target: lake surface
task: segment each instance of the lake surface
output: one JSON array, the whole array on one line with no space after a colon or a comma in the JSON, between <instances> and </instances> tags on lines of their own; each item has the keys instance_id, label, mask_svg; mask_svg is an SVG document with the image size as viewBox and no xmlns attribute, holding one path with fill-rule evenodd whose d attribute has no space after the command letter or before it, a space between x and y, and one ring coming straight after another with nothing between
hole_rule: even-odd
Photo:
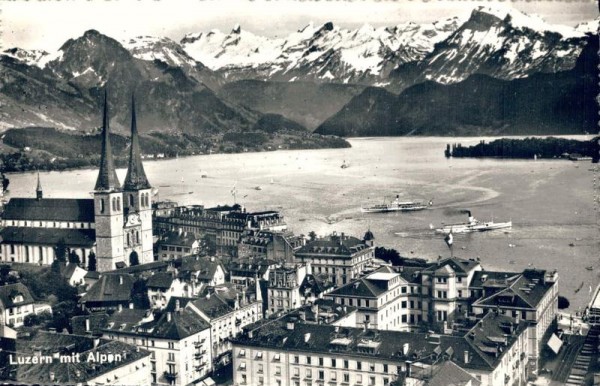
<instances>
[{"instance_id":1,"label":"lake surface","mask_svg":"<svg viewBox=\"0 0 600 386\"><path fill-rule=\"evenodd\" d=\"M203 204L207 206L233 203L232 189L235 185L236 200L251 211L272 209L280 211L296 234L306 234L312 230L321 235L336 231L361 237L370 228L376 238L377 245L397 249L402 255L433 260L450 254L442 236L430 231L430 225L437 227L445 223L465 222L466 216L461 211L468 208L479 220L513 221L512 230L454 236L454 256L466 258L480 258L484 268L520 271L527 267L559 270L560 292L571 301L571 311L583 309L589 301L589 287L595 288L600 279L600 210L594 199L598 194L598 168L588 162L549 160L446 159L443 154L447 142L470 145L495 138L371 138L351 139L352 148L338 149L207 155L160 161L146 161L145 168L150 182L159 189L158 199L170 199L182 204ZM89 197L97 176L97 169L41 173L45 197ZM362 204L376 204L392 200L398 193L402 199L434 200L432 209L410 213L363 214L359 211ZM10 196L35 196L36 174L10 175ZM120 168L117 173L123 182L126 170ZM349 168L340 168L345 161Z\"/></svg>"}]
</instances>

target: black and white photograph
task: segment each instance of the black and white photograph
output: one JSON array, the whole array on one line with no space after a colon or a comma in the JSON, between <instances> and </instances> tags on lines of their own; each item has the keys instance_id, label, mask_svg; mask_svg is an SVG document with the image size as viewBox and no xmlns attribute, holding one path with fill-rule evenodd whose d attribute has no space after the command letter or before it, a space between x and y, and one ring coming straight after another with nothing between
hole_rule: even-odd
<instances>
[{"instance_id":1,"label":"black and white photograph","mask_svg":"<svg viewBox=\"0 0 600 386\"><path fill-rule=\"evenodd\" d=\"M555 1L487 0L65 0L0 2L0 385L229 386L600 386L600 259L599 2L592 0Z\"/></svg>"}]
</instances>

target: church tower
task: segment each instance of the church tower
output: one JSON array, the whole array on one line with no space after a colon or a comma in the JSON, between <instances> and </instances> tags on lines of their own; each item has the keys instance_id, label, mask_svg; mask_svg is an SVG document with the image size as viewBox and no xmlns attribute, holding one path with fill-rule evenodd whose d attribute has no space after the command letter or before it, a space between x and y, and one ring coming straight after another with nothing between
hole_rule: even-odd
<instances>
[{"instance_id":1,"label":"church tower","mask_svg":"<svg viewBox=\"0 0 600 386\"><path fill-rule=\"evenodd\" d=\"M123 188L123 196L126 219L124 230L124 237L125 259L128 265L136 262L140 264L148 263L154 260L153 254L152 217L152 197L151 188L144 170L141 157L141 153L136 121L135 104L135 100L132 95L131 139L128 169Z\"/></svg>"},{"instance_id":2,"label":"church tower","mask_svg":"<svg viewBox=\"0 0 600 386\"><path fill-rule=\"evenodd\" d=\"M122 193L119 181L115 170L109 134L109 117L107 95L105 90L102 135L102 143L100 169L94 190L94 201L97 263L97 270L101 272L115 269L118 262L124 262L124 253L123 249L124 243Z\"/></svg>"},{"instance_id":3,"label":"church tower","mask_svg":"<svg viewBox=\"0 0 600 386\"><path fill-rule=\"evenodd\" d=\"M36 198L38 201L42 199L43 197L43 192L41 184L39 171L38 170L37 177L37 181L36 194Z\"/></svg>"}]
</instances>

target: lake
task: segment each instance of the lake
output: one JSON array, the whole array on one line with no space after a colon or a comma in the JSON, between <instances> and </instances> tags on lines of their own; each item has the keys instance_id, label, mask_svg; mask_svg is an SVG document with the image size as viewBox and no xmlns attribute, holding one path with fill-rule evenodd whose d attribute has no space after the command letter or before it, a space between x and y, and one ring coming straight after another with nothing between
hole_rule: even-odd
<instances>
[{"instance_id":1,"label":"lake","mask_svg":"<svg viewBox=\"0 0 600 386\"><path fill-rule=\"evenodd\" d=\"M559 270L561 294L571 300L571 311L583 309L589 300L589 286L596 287L600 273L600 213L598 205L598 168L588 162L553 160L446 159L443 153L447 142L473 145L484 139L489 142L495 138L454 138L420 137L416 138L366 138L350 139L353 148L207 155L159 161L146 161L145 167L150 183L159 190L157 198L174 200L180 204L203 204L207 206L233 203L232 189L235 185L236 201L251 211L271 209L281 211L295 234L306 234L312 230L321 235L336 231L361 237L369 228L374 233L377 245L397 249L402 255L433 260L450 254L442 235L435 234L429 227L465 221L467 216L460 211L468 208L479 220L512 221L514 226L509 230L454 236L454 256L466 258L480 258L484 268L517 271L530 267ZM98 170L76 170L72 171L41 173L45 197L90 197ZM360 210L361 204L379 204L393 199L398 194L403 199L434 200L431 209L410 213L363 214ZM36 174L10 175L10 196L35 196ZM117 173L123 182L126 170L120 168ZM582 135L576 139L591 139ZM340 168L344 161L349 167Z\"/></svg>"}]
</instances>

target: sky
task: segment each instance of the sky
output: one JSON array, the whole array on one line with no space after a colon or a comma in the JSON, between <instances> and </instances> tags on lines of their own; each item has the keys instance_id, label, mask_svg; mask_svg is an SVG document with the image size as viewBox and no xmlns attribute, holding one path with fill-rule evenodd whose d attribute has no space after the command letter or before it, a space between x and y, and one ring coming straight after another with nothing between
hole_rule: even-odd
<instances>
[{"instance_id":1,"label":"sky","mask_svg":"<svg viewBox=\"0 0 600 386\"><path fill-rule=\"evenodd\" d=\"M310 22L318 24L330 21L344 28L357 28L367 23L375 27L394 25L407 22L426 23L454 16L467 17L475 6L510 6L529 14L537 14L549 23L573 26L581 22L594 19L598 14L596 3L592 0L424 0L233 0L60 0L38 1L14 0L0 2L0 40L2 49L17 47L28 49L43 49L50 52L58 50L67 39L80 37L87 29L93 29L121 41L139 35L166 36L178 42L186 33L209 31L216 28L228 33L237 23L244 29L260 35L282 37L300 29Z\"/></svg>"}]
</instances>

